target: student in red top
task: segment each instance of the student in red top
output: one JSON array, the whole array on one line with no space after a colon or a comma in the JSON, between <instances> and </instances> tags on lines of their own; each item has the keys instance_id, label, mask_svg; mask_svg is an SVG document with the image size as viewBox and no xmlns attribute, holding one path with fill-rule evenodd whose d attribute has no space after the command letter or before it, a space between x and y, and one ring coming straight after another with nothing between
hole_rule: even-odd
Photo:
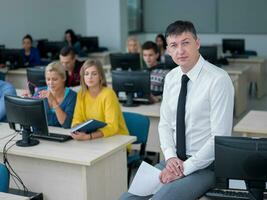
<instances>
[{"instance_id":1,"label":"student in red top","mask_svg":"<svg viewBox=\"0 0 267 200\"><path fill-rule=\"evenodd\" d=\"M78 61L76 58L75 52L73 48L68 46L66 46L62 48L60 52L60 61L61 63L64 67L66 71L66 80L65 85L68 87L80 86L80 70L83 63L83 62Z\"/></svg>"}]
</instances>

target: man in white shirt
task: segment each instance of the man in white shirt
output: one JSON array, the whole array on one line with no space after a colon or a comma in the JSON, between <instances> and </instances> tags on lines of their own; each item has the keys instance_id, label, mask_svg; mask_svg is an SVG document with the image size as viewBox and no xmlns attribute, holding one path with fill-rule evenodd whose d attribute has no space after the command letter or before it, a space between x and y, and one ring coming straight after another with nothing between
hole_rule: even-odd
<instances>
[{"instance_id":1,"label":"man in white shirt","mask_svg":"<svg viewBox=\"0 0 267 200\"><path fill-rule=\"evenodd\" d=\"M183 21L176 21L168 26L166 30L167 50L176 64L180 65L167 74L165 81L163 96L160 113L159 132L161 147L166 160L156 166L162 170L159 179L165 185L151 198L154 200L166 199L167 200L192 200L200 197L208 190L214 186L215 180L214 173L211 166L214 160L214 136L231 136L233 115L234 93L234 89L230 78L225 71L207 62L199 53L200 42L196 34L194 26L191 22ZM176 146L176 141L180 142L176 137L176 127L177 105L181 87L181 79L184 74L188 77L184 122L185 128L185 148L186 158L183 159L177 156L177 152L181 146ZM152 197L140 197L125 193L121 199L148 199ZM182 128L178 126L177 129Z\"/></svg>"}]
</instances>

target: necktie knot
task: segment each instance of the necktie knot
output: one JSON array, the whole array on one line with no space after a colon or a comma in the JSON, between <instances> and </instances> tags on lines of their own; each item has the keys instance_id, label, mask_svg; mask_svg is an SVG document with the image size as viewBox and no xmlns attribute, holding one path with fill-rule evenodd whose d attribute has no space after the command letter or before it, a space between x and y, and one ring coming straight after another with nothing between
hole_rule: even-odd
<instances>
[{"instance_id":1,"label":"necktie knot","mask_svg":"<svg viewBox=\"0 0 267 200\"><path fill-rule=\"evenodd\" d=\"M184 74L183 76L182 74L182 81L181 79L182 83L183 84L187 84L187 83L189 80L188 76Z\"/></svg>"}]
</instances>

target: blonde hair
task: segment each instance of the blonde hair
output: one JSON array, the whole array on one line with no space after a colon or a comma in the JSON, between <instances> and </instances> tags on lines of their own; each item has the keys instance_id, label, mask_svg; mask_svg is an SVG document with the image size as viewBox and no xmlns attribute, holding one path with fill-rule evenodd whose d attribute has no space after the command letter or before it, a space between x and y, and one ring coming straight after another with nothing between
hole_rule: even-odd
<instances>
[{"instance_id":1,"label":"blonde hair","mask_svg":"<svg viewBox=\"0 0 267 200\"><path fill-rule=\"evenodd\" d=\"M107 85L105 74L104 70L100 61L96 60L93 60L89 59L85 61L80 71L80 80L82 92L82 94L86 94L85 93L88 89L88 88L84 80L85 70L91 67L95 67L96 68L98 73L100 76L100 86L102 87L106 87Z\"/></svg>"},{"instance_id":2,"label":"blonde hair","mask_svg":"<svg viewBox=\"0 0 267 200\"><path fill-rule=\"evenodd\" d=\"M45 70L45 77L47 73L50 72L57 72L65 81L66 79L66 72L63 66L60 62L53 62L49 64L48 64Z\"/></svg>"},{"instance_id":3,"label":"blonde hair","mask_svg":"<svg viewBox=\"0 0 267 200\"><path fill-rule=\"evenodd\" d=\"M133 36L129 36L127 40L126 49L129 54L129 49L128 48L129 42L133 41L136 45L137 47L137 52L135 53L140 53L141 51L141 47L138 39L136 38L138 37Z\"/></svg>"}]
</instances>

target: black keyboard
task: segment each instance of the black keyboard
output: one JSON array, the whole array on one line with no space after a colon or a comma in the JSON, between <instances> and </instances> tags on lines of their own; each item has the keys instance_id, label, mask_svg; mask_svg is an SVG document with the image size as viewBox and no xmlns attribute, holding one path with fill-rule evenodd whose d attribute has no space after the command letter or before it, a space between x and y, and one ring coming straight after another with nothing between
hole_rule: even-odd
<instances>
[{"instance_id":1,"label":"black keyboard","mask_svg":"<svg viewBox=\"0 0 267 200\"><path fill-rule=\"evenodd\" d=\"M72 139L73 138L69 135L66 135L54 133L50 133L47 135L37 134L33 134L32 137L35 138L48 140L58 142L64 142Z\"/></svg>"},{"instance_id":2,"label":"black keyboard","mask_svg":"<svg viewBox=\"0 0 267 200\"><path fill-rule=\"evenodd\" d=\"M223 200L227 199L236 200L250 200L250 195L247 191L237 190L224 190L214 189L209 191L204 195L206 196L213 200Z\"/></svg>"}]
</instances>

